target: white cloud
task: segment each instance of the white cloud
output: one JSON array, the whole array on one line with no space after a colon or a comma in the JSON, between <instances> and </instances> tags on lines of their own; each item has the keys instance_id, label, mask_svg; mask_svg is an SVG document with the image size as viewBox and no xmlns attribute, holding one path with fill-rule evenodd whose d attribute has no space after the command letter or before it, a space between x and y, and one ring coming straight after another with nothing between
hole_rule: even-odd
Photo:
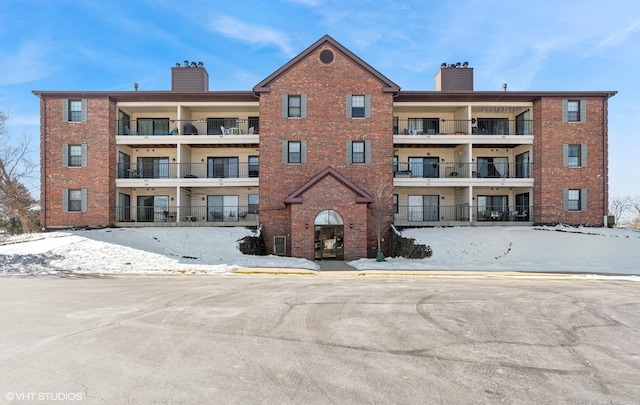
<instances>
[{"instance_id":1,"label":"white cloud","mask_svg":"<svg viewBox=\"0 0 640 405\"><path fill-rule=\"evenodd\" d=\"M265 46L274 46L282 50L286 56L291 57L295 56L297 52L294 51L289 42L289 39L285 33L265 27L258 26L253 24L248 24L240 20L227 16L223 16L214 21L210 26L213 30L229 37L256 45Z\"/></svg>"},{"instance_id":2,"label":"white cloud","mask_svg":"<svg viewBox=\"0 0 640 405\"><path fill-rule=\"evenodd\" d=\"M611 46L615 46L624 42L635 33L640 31L640 20L637 20L623 29L623 30L618 32L614 32L602 41L598 43L597 47L600 48Z\"/></svg>"},{"instance_id":3,"label":"white cloud","mask_svg":"<svg viewBox=\"0 0 640 405\"><path fill-rule=\"evenodd\" d=\"M22 44L18 50L13 54L6 52L0 53L3 62L0 66L0 85L7 85L31 82L46 76L51 71L52 67L51 63L45 60L45 57L49 48L45 43L34 41L29 41Z\"/></svg>"}]
</instances>

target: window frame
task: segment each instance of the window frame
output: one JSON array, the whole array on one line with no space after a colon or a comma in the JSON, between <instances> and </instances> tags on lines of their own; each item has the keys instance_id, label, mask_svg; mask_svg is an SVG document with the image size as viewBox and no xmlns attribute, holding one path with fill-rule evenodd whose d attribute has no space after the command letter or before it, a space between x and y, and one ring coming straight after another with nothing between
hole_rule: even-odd
<instances>
[{"instance_id":1,"label":"window frame","mask_svg":"<svg viewBox=\"0 0 640 405\"><path fill-rule=\"evenodd\" d=\"M302 141L287 141L287 163L292 164L302 164ZM297 151L293 150L293 146L297 146Z\"/></svg>"},{"instance_id":2,"label":"window frame","mask_svg":"<svg viewBox=\"0 0 640 405\"><path fill-rule=\"evenodd\" d=\"M587 144L563 144L563 166L568 167L587 167ZM572 149L575 151L577 148L577 156L572 155ZM575 164L575 159L577 159L577 164Z\"/></svg>"},{"instance_id":3,"label":"window frame","mask_svg":"<svg viewBox=\"0 0 640 405\"><path fill-rule=\"evenodd\" d=\"M346 156L347 164L355 164L359 165L371 163L371 140L355 140L357 141L350 140L346 140ZM362 144L364 145L363 154L363 161L354 161L354 156L360 156L361 152L357 152L354 155L354 143Z\"/></svg>"},{"instance_id":4,"label":"window frame","mask_svg":"<svg viewBox=\"0 0 640 405\"><path fill-rule=\"evenodd\" d=\"M562 102L562 121L568 123L573 123L586 122L586 108L587 110L586 100L564 99ZM574 110L574 105L577 110Z\"/></svg>"},{"instance_id":5,"label":"window frame","mask_svg":"<svg viewBox=\"0 0 640 405\"><path fill-rule=\"evenodd\" d=\"M87 211L87 189L81 189L63 189L62 196L62 206L63 212L81 213ZM72 207L72 201L78 203L79 207L76 206ZM72 193L75 198L71 199ZM78 197L76 193L79 193L79 200Z\"/></svg>"},{"instance_id":6,"label":"window frame","mask_svg":"<svg viewBox=\"0 0 640 405\"><path fill-rule=\"evenodd\" d=\"M346 94L346 118L352 118L357 119L370 118L371 114L371 96L368 94ZM363 115L360 117L360 106L357 106L358 110L358 115L353 115L353 109L354 97L358 97L358 101L362 96L364 101Z\"/></svg>"},{"instance_id":7,"label":"window frame","mask_svg":"<svg viewBox=\"0 0 640 405\"><path fill-rule=\"evenodd\" d=\"M63 144L62 151L62 167L87 167L87 144ZM72 158L71 149L79 146L80 150L80 155L72 155L77 158L73 165L72 162Z\"/></svg>"},{"instance_id":8,"label":"window frame","mask_svg":"<svg viewBox=\"0 0 640 405\"><path fill-rule=\"evenodd\" d=\"M365 158L365 141L351 141L351 163L356 164L362 164L366 163Z\"/></svg>"},{"instance_id":9,"label":"window frame","mask_svg":"<svg viewBox=\"0 0 640 405\"><path fill-rule=\"evenodd\" d=\"M251 155L249 156L248 157L248 177L252 178L253 177L259 177L259 155Z\"/></svg>"},{"instance_id":10,"label":"window frame","mask_svg":"<svg viewBox=\"0 0 640 405\"><path fill-rule=\"evenodd\" d=\"M259 210L259 194L248 194L248 213L254 214L258 214Z\"/></svg>"},{"instance_id":11,"label":"window frame","mask_svg":"<svg viewBox=\"0 0 640 405\"><path fill-rule=\"evenodd\" d=\"M87 99L62 99L62 116L63 122L73 122L71 123L86 122L87 120ZM77 107L72 109L72 106ZM79 111L77 108L79 104Z\"/></svg>"},{"instance_id":12,"label":"window frame","mask_svg":"<svg viewBox=\"0 0 640 405\"><path fill-rule=\"evenodd\" d=\"M583 212L587 211L587 188L572 188L570 189L563 189L563 210L567 212ZM578 199L570 198L575 196L575 192L578 192ZM574 205L577 204L577 207Z\"/></svg>"},{"instance_id":13,"label":"window frame","mask_svg":"<svg viewBox=\"0 0 640 405\"><path fill-rule=\"evenodd\" d=\"M295 119L306 118L307 114L307 94L282 94L282 116L286 118L291 118ZM291 100L299 100L299 106L291 106ZM299 109L299 113L295 113L295 109Z\"/></svg>"},{"instance_id":14,"label":"window frame","mask_svg":"<svg viewBox=\"0 0 640 405\"><path fill-rule=\"evenodd\" d=\"M567 192L567 208L566 206L567 211L580 211L581 203L581 194L580 189L568 189Z\"/></svg>"},{"instance_id":15,"label":"window frame","mask_svg":"<svg viewBox=\"0 0 640 405\"><path fill-rule=\"evenodd\" d=\"M351 100L351 118L365 118L365 95L352 95Z\"/></svg>"}]
</instances>

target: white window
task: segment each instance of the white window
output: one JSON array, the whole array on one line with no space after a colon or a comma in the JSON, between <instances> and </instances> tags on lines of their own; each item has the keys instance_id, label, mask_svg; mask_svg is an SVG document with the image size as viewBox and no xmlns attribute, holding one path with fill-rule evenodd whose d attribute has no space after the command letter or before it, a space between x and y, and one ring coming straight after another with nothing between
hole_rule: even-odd
<instances>
[{"instance_id":1,"label":"white window","mask_svg":"<svg viewBox=\"0 0 640 405\"><path fill-rule=\"evenodd\" d=\"M87 165L87 144L77 144L75 145L63 144L62 155L62 161L63 167L83 167Z\"/></svg>"},{"instance_id":2,"label":"white window","mask_svg":"<svg viewBox=\"0 0 640 405\"><path fill-rule=\"evenodd\" d=\"M348 94L346 97L346 116L349 118L369 118L371 109L370 106L371 102L370 95L354 95Z\"/></svg>"},{"instance_id":3,"label":"white window","mask_svg":"<svg viewBox=\"0 0 640 405\"><path fill-rule=\"evenodd\" d=\"M282 116L292 118L303 118L307 116L307 97L305 94L297 95L282 95Z\"/></svg>"},{"instance_id":4,"label":"white window","mask_svg":"<svg viewBox=\"0 0 640 405\"><path fill-rule=\"evenodd\" d=\"M303 140L301 141L290 141L282 140L282 163L298 164L302 163L306 163L306 156L307 142Z\"/></svg>"},{"instance_id":5,"label":"white window","mask_svg":"<svg viewBox=\"0 0 640 405\"><path fill-rule=\"evenodd\" d=\"M87 208L87 189L63 189L63 196L62 207L64 212L86 212Z\"/></svg>"},{"instance_id":6,"label":"white window","mask_svg":"<svg viewBox=\"0 0 640 405\"><path fill-rule=\"evenodd\" d=\"M563 165L570 167L582 167L587 166L587 144L563 144Z\"/></svg>"},{"instance_id":7,"label":"white window","mask_svg":"<svg viewBox=\"0 0 640 405\"><path fill-rule=\"evenodd\" d=\"M586 100L562 100L562 118L563 122L586 122Z\"/></svg>"},{"instance_id":8,"label":"white window","mask_svg":"<svg viewBox=\"0 0 640 405\"><path fill-rule=\"evenodd\" d=\"M62 117L64 122L87 122L87 100L85 99L72 100L66 99L62 99Z\"/></svg>"},{"instance_id":9,"label":"white window","mask_svg":"<svg viewBox=\"0 0 640 405\"><path fill-rule=\"evenodd\" d=\"M354 141L348 140L346 142L346 146L347 164L360 164L371 163L371 140L358 141Z\"/></svg>"},{"instance_id":10,"label":"white window","mask_svg":"<svg viewBox=\"0 0 640 405\"><path fill-rule=\"evenodd\" d=\"M586 187L581 189L563 189L563 207L565 211L587 211L587 191Z\"/></svg>"}]
</instances>

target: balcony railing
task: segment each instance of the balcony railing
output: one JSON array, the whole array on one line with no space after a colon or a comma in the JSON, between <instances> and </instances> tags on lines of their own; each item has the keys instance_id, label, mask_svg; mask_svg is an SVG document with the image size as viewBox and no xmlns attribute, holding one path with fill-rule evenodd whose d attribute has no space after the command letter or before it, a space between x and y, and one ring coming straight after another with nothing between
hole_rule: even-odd
<instances>
[{"instance_id":1,"label":"balcony railing","mask_svg":"<svg viewBox=\"0 0 640 405\"><path fill-rule=\"evenodd\" d=\"M508 222L529 222L533 221L531 213L533 207L512 206L508 207L502 207L470 206L466 204L460 204L452 206L395 206L394 223L404 225L418 224L426 222L470 222L470 212L473 221Z\"/></svg>"},{"instance_id":2,"label":"balcony railing","mask_svg":"<svg viewBox=\"0 0 640 405\"><path fill-rule=\"evenodd\" d=\"M210 163L172 163L159 162L155 163L139 163L135 164L125 163L121 163L117 164L117 178L171 179L182 178L251 178L259 176L259 168L258 164L245 162L231 163L214 162Z\"/></svg>"},{"instance_id":3,"label":"balcony railing","mask_svg":"<svg viewBox=\"0 0 640 405\"><path fill-rule=\"evenodd\" d=\"M499 118L473 118L470 120L451 120L432 118L426 118L422 119L394 120L394 135L487 135L531 135L533 127L532 120L511 120Z\"/></svg>"},{"instance_id":4,"label":"balcony railing","mask_svg":"<svg viewBox=\"0 0 640 405\"><path fill-rule=\"evenodd\" d=\"M117 124L118 130L118 135L127 136L132 136L137 135L142 136L192 135L250 135L259 133L259 119L255 118L243 119L210 119L187 120L151 119L123 120L118 120Z\"/></svg>"},{"instance_id":5,"label":"balcony railing","mask_svg":"<svg viewBox=\"0 0 640 405\"><path fill-rule=\"evenodd\" d=\"M207 223L217 223L222 222L227 223L250 224L256 224L258 221L258 205L240 206L235 205L233 206L116 206L117 222L138 222L161 223L179 222L190 223L194 222Z\"/></svg>"},{"instance_id":6,"label":"balcony railing","mask_svg":"<svg viewBox=\"0 0 640 405\"><path fill-rule=\"evenodd\" d=\"M466 162L462 163L444 162L400 162L393 165L394 173L394 177L423 178L532 178L532 163L507 163L485 162Z\"/></svg>"}]
</instances>

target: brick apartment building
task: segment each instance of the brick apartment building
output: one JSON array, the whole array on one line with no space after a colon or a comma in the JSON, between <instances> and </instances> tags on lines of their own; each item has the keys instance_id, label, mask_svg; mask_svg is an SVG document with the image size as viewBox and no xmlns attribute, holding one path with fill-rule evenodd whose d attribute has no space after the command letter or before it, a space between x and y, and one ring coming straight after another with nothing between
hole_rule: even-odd
<instances>
[{"instance_id":1,"label":"brick apartment building","mask_svg":"<svg viewBox=\"0 0 640 405\"><path fill-rule=\"evenodd\" d=\"M552 92L548 91L473 91L473 69L466 63L442 64L435 77L435 91L405 91L329 36L325 36L248 91L208 91L208 74L202 63L186 62L172 68L171 91L84 92L80 91L33 91L41 99L41 225L47 229L86 226L261 226L268 252L312 259L352 259L375 256L379 234L386 254L390 223L400 227L538 224L560 223L595 226L605 225L608 208L607 105L615 91Z\"/></svg>"}]
</instances>

